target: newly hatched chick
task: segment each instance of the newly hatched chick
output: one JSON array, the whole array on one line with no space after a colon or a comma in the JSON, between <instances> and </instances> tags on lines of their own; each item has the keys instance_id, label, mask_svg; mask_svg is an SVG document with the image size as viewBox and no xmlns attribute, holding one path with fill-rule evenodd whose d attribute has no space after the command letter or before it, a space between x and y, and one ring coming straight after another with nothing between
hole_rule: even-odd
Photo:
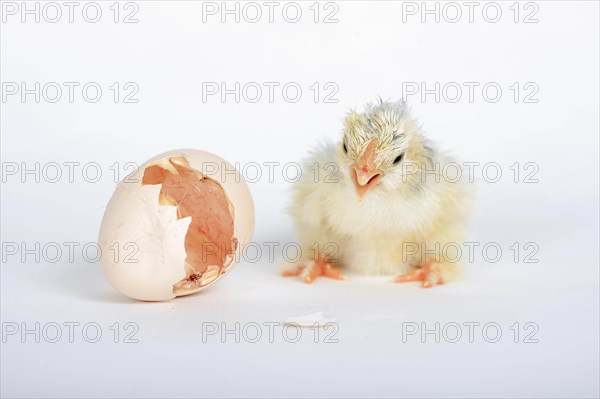
<instances>
[{"instance_id":1,"label":"newly hatched chick","mask_svg":"<svg viewBox=\"0 0 600 399\"><path fill-rule=\"evenodd\" d=\"M291 214L295 218L303 257L302 261L296 268L283 272L285 276L300 276L308 284L320 275L343 280L340 268L366 274L397 274L396 282L423 281L423 288L453 280L458 273L457 251L464 242L470 198L466 184L460 178L460 166L447 156L434 149L409 111L405 102L380 101L375 104L368 103L362 113L351 111L345 117L342 140L334 145L328 145L314 153L307 163L301 180L295 184Z\"/></svg>"}]
</instances>

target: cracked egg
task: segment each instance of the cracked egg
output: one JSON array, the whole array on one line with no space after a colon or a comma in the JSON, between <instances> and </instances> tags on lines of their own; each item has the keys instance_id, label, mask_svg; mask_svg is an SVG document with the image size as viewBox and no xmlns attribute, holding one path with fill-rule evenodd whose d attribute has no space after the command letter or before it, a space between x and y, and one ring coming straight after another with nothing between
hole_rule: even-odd
<instances>
[{"instance_id":1,"label":"cracked egg","mask_svg":"<svg viewBox=\"0 0 600 399\"><path fill-rule=\"evenodd\" d=\"M236 169L220 157L204 151L186 149L167 152L152 158L118 184L107 206L102 222L99 235L99 244L102 251L102 269L109 282L120 292L132 298L149 301L159 301L195 293L222 278L236 262L238 249L247 244L251 238L254 225L254 208L250 192L246 183Z\"/></svg>"}]
</instances>

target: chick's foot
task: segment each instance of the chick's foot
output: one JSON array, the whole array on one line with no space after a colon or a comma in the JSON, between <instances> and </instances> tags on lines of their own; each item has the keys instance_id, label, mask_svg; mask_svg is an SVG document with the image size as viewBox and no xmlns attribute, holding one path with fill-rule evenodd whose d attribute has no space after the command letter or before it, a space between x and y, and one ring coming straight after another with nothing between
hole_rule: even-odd
<instances>
[{"instance_id":1,"label":"chick's foot","mask_svg":"<svg viewBox=\"0 0 600 399\"><path fill-rule=\"evenodd\" d=\"M323 276L339 280L344 280L345 278L337 267L333 266L329 261L321 260L309 260L297 265L292 269L283 271L282 275L286 277L293 276L300 276L305 283L311 283L318 277Z\"/></svg>"},{"instance_id":2,"label":"chick's foot","mask_svg":"<svg viewBox=\"0 0 600 399\"><path fill-rule=\"evenodd\" d=\"M432 261L429 261L422 264L408 273L398 276L394 280L394 282L399 283L419 281L422 281L422 288L429 288L434 286L443 284L444 282L441 271L441 265Z\"/></svg>"}]
</instances>

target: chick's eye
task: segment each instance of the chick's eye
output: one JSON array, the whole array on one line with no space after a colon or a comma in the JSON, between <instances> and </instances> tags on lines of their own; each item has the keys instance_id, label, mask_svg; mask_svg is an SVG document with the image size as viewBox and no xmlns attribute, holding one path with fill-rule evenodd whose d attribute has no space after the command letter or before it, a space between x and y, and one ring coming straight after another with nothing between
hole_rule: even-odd
<instances>
[{"instance_id":1,"label":"chick's eye","mask_svg":"<svg viewBox=\"0 0 600 399\"><path fill-rule=\"evenodd\" d=\"M403 157L404 154L401 154L395 158L393 162L395 164L397 164L402 161Z\"/></svg>"},{"instance_id":2,"label":"chick's eye","mask_svg":"<svg viewBox=\"0 0 600 399\"><path fill-rule=\"evenodd\" d=\"M343 145L343 149L346 154L348 153L347 147L344 141Z\"/></svg>"}]
</instances>

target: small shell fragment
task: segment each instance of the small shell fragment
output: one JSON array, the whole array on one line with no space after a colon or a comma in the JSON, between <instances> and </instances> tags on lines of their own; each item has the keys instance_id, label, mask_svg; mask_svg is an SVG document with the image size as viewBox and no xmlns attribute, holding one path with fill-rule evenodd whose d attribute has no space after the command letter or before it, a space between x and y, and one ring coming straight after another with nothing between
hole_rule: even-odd
<instances>
[{"instance_id":1,"label":"small shell fragment","mask_svg":"<svg viewBox=\"0 0 600 399\"><path fill-rule=\"evenodd\" d=\"M301 316L291 317L287 318L283 324L287 325L302 327L308 328L315 327L325 327L330 324L335 323L335 320L326 316L325 316L323 312L319 312L315 313Z\"/></svg>"}]
</instances>

